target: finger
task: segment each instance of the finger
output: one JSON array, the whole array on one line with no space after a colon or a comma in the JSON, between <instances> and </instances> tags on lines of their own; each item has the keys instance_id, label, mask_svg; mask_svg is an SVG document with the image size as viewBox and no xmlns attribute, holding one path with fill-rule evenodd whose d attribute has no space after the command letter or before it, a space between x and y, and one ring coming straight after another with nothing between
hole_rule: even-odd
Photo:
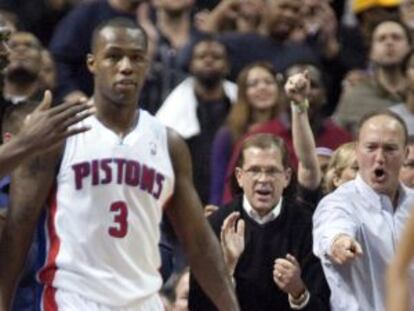
<instances>
[{"instance_id":1,"label":"finger","mask_svg":"<svg viewBox=\"0 0 414 311\"><path fill-rule=\"evenodd\" d=\"M148 3L141 3L137 8L136 13L137 19L141 24L146 22L147 23L152 23L149 16L150 7Z\"/></svg>"},{"instance_id":2,"label":"finger","mask_svg":"<svg viewBox=\"0 0 414 311\"><path fill-rule=\"evenodd\" d=\"M91 111L86 111L86 112L75 114L74 116L64 119L64 121L60 122L60 127L59 125L60 130L65 131L71 126L76 124L81 121L90 116L95 112Z\"/></svg>"},{"instance_id":3,"label":"finger","mask_svg":"<svg viewBox=\"0 0 414 311\"><path fill-rule=\"evenodd\" d=\"M41 102L38 106L34 111L35 112L45 111L50 108L52 101L52 94L50 90L46 90L44 93L44 94L43 98Z\"/></svg>"},{"instance_id":4,"label":"finger","mask_svg":"<svg viewBox=\"0 0 414 311\"><path fill-rule=\"evenodd\" d=\"M222 226L222 230L228 231L229 230L233 230L234 232L235 228L236 220L238 219L239 215L239 213L237 212L232 212L224 221Z\"/></svg>"},{"instance_id":5,"label":"finger","mask_svg":"<svg viewBox=\"0 0 414 311\"><path fill-rule=\"evenodd\" d=\"M96 108L94 107L90 108L90 107L84 104L85 105L68 105L65 110L64 110L59 113L54 115L51 119L52 122L57 125L61 125L67 120L71 118L76 116L80 116L82 120L83 118L89 116L94 113L95 113Z\"/></svg>"},{"instance_id":6,"label":"finger","mask_svg":"<svg viewBox=\"0 0 414 311\"><path fill-rule=\"evenodd\" d=\"M288 253L286 256L286 259L295 266L299 266L299 264L295 257Z\"/></svg>"},{"instance_id":7,"label":"finger","mask_svg":"<svg viewBox=\"0 0 414 311\"><path fill-rule=\"evenodd\" d=\"M291 269L293 266L293 264L289 261L283 258L280 258L276 259L275 263L279 265L285 269Z\"/></svg>"},{"instance_id":8,"label":"finger","mask_svg":"<svg viewBox=\"0 0 414 311\"><path fill-rule=\"evenodd\" d=\"M359 256L363 255L362 247L361 246L358 242L354 241L353 242L351 247L351 251L356 255Z\"/></svg>"},{"instance_id":9,"label":"finger","mask_svg":"<svg viewBox=\"0 0 414 311\"><path fill-rule=\"evenodd\" d=\"M220 243L223 249L225 246L225 237L223 227L222 230L220 232Z\"/></svg>"},{"instance_id":10,"label":"finger","mask_svg":"<svg viewBox=\"0 0 414 311\"><path fill-rule=\"evenodd\" d=\"M283 276L283 271L277 268L274 268L273 272L273 276L279 279L280 280Z\"/></svg>"},{"instance_id":11,"label":"finger","mask_svg":"<svg viewBox=\"0 0 414 311\"><path fill-rule=\"evenodd\" d=\"M52 116L62 113L73 107L84 107L83 110L91 108L94 106L92 102L88 102L86 98L82 98L75 101L66 101L63 103L51 108L49 111Z\"/></svg>"},{"instance_id":12,"label":"finger","mask_svg":"<svg viewBox=\"0 0 414 311\"><path fill-rule=\"evenodd\" d=\"M279 264L277 264L274 266L274 270L277 271L277 272L283 274L281 275L285 274L290 273L288 272L292 269L288 268L287 268Z\"/></svg>"},{"instance_id":13,"label":"finger","mask_svg":"<svg viewBox=\"0 0 414 311\"><path fill-rule=\"evenodd\" d=\"M282 282L283 280L283 275L282 273L278 271L274 271L273 276L275 281L278 282Z\"/></svg>"},{"instance_id":14,"label":"finger","mask_svg":"<svg viewBox=\"0 0 414 311\"><path fill-rule=\"evenodd\" d=\"M238 235L244 237L245 229L245 223L243 219L239 219L237 223L237 226L236 231Z\"/></svg>"},{"instance_id":15,"label":"finger","mask_svg":"<svg viewBox=\"0 0 414 311\"><path fill-rule=\"evenodd\" d=\"M83 126L83 127L72 129L67 130L63 136L62 135L62 140L68 138L68 137L76 135L90 130L92 128L89 126Z\"/></svg>"}]
</instances>

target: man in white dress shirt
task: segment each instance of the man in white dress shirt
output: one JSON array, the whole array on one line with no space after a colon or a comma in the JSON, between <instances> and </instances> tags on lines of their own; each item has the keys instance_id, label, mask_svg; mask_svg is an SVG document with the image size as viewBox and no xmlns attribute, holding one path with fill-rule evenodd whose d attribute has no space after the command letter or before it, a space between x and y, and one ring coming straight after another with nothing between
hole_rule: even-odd
<instances>
[{"instance_id":1,"label":"man in white dress shirt","mask_svg":"<svg viewBox=\"0 0 414 311\"><path fill-rule=\"evenodd\" d=\"M388 264L395 252L395 247L401 231L409 215L411 206L414 199L414 193L399 181L399 173L407 152L407 130L403 121L396 115L390 112L375 112L362 118L359 126L356 149L359 173L356 179L346 183L324 198L319 204L313 218L314 253L321 259L324 271L331 290L331 310L362 311L385 311L384 275Z\"/></svg>"}]
</instances>

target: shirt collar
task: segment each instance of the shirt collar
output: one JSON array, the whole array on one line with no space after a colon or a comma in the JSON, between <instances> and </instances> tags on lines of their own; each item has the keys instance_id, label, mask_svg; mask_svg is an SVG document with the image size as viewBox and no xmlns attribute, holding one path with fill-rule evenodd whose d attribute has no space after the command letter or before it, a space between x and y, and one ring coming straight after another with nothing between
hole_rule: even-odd
<instances>
[{"instance_id":1,"label":"shirt collar","mask_svg":"<svg viewBox=\"0 0 414 311\"><path fill-rule=\"evenodd\" d=\"M377 202L373 205L381 209L385 207L386 208L391 210L389 211L394 211L393 205L391 199L388 195L378 193L369 186L363 179L360 174L357 174L357 177L355 178L357 190L371 202ZM407 191L403 185L399 183L397 194L398 194L398 202L397 206L399 206L406 196Z\"/></svg>"},{"instance_id":2,"label":"shirt collar","mask_svg":"<svg viewBox=\"0 0 414 311\"><path fill-rule=\"evenodd\" d=\"M246 196L247 195L243 195L243 208L246 213L250 217L257 223L262 225L267 223L275 219L280 215L283 198L281 197L279 201L275 207L267 214L262 217L253 209L251 205Z\"/></svg>"}]
</instances>

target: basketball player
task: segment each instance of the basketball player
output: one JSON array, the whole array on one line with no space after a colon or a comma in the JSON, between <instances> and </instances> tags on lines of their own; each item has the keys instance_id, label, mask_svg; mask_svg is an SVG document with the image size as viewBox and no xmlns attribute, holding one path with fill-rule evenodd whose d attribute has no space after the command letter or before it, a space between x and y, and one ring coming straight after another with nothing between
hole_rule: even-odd
<instances>
[{"instance_id":1,"label":"basketball player","mask_svg":"<svg viewBox=\"0 0 414 311\"><path fill-rule=\"evenodd\" d=\"M215 239L202 213L202 207L192 184L190 155L182 139L162 126L145 111L136 109L140 89L144 81L147 68L147 39L142 29L125 20L112 20L97 29L93 35L92 54L87 57L88 68L94 76L94 95L91 99L96 107L96 114L80 122L80 126L90 126L92 130L68 138L64 149L38 157L30 163L17 169L11 188L11 207L0 242L0 311L8 311L17 277L22 266L41 209L49 194L49 202L47 226L48 256L38 278L44 285L41 310L77 311L110 310L134 311L149 310L164 310L157 294L162 282L158 272L160 262L158 248L159 224L163 210L169 218L186 251L191 266L198 280L220 310L238 310L238 305Z\"/></svg>"}]
</instances>

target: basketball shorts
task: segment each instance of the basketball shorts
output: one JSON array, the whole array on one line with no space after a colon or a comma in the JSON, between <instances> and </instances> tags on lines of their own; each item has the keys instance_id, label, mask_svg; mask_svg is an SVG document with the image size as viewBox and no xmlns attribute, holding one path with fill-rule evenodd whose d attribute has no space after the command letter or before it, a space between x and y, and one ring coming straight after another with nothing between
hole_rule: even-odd
<instances>
[{"instance_id":1,"label":"basketball shorts","mask_svg":"<svg viewBox=\"0 0 414 311\"><path fill-rule=\"evenodd\" d=\"M115 311L164 311L165 309L161 299L158 294L155 294L142 300L133 306L124 308L105 305L90 300L76 293L60 289L48 288L45 292L41 309L43 311ZM54 293L51 295L51 291Z\"/></svg>"}]
</instances>

